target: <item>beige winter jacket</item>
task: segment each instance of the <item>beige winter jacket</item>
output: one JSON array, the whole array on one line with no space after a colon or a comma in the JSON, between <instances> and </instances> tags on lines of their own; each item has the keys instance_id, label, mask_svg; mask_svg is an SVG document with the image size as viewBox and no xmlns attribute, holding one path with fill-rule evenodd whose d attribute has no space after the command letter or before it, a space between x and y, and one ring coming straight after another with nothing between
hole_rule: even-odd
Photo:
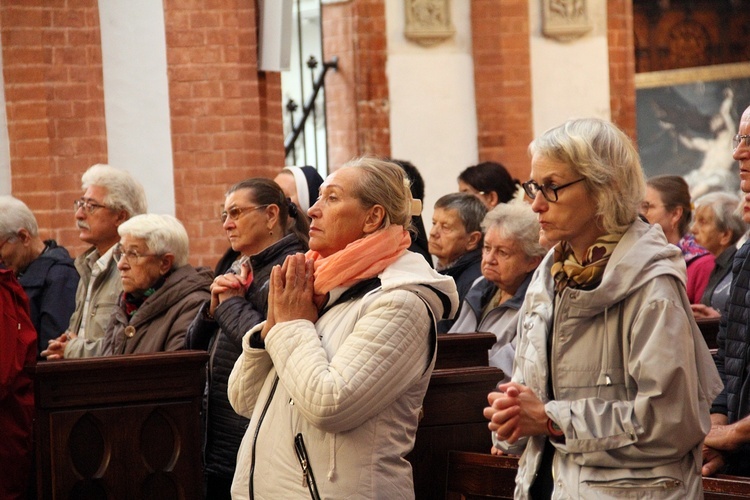
<instances>
[{"instance_id":1,"label":"beige winter jacket","mask_svg":"<svg viewBox=\"0 0 750 500\"><path fill-rule=\"evenodd\" d=\"M315 324L303 319L274 325L265 339L265 349L251 349L248 340L250 334L263 326L255 327L243 340L243 353L237 361L229 380L229 399L236 412L251 419L239 452L232 490L233 499L251 498L260 499L311 498L293 444L298 432L303 436L321 498L367 498L400 499L414 497L411 467L404 457L413 447L419 414L434 362L431 345L431 322L426 303L439 319L444 315L444 302L450 309L445 316L454 314L459 302L452 278L443 276L431 269L420 255L406 252L380 275L382 286L359 298L337 304L322 315ZM341 287L331 292L329 303L335 301L345 289Z\"/></svg>"},{"instance_id":2,"label":"beige winter jacket","mask_svg":"<svg viewBox=\"0 0 750 500\"><path fill-rule=\"evenodd\" d=\"M554 498L625 498L702 499L701 464L701 442L710 428L709 407L722 385L705 343L692 317L685 289L685 263L678 248L667 243L660 228L637 221L632 224L613 252L600 285L592 291L565 289L556 300L549 270L553 260L552 251L545 258L530 285L519 320L519 334L513 380L532 388L545 403L545 411L565 432L565 442L554 443L553 476L555 480ZM540 462L546 436L535 436L526 441L517 476L515 498L526 499ZM555 400L546 397L550 365ZM551 361L548 365L547 336L552 332Z\"/></svg>"}]
</instances>

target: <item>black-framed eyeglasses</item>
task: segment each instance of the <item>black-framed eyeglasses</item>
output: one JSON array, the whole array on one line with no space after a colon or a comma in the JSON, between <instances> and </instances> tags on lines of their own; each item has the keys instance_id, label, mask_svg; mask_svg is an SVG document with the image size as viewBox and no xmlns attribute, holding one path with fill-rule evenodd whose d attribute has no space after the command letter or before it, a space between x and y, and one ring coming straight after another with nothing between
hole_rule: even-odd
<instances>
[{"instance_id":1,"label":"black-framed eyeglasses","mask_svg":"<svg viewBox=\"0 0 750 500\"><path fill-rule=\"evenodd\" d=\"M160 256L160 254L150 253L146 253L142 254L135 250L134 249L126 250L123 249L121 244L118 243L115 247L112 254L115 262L119 264L121 260L125 260L129 264L137 263L142 258L153 256Z\"/></svg>"},{"instance_id":2,"label":"black-framed eyeglasses","mask_svg":"<svg viewBox=\"0 0 750 500\"><path fill-rule=\"evenodd\" d=\"M545 199L546 200L553 203L558 201L558 191L565 188L585 180L585 178L582 178L559 186L552 184L539 184L532 180L522 183L522 186L527 196L533 200L540 191Z\"/></svg>"},{"instance_id":3,"label":"black-framed eyeglasses","mask_svg":"<svg viewBox=\"0 0 750 500\"><path fill-rule=\"evenodd\" d=\"M222 223L226 222L227 218L233 220L237 220L243 213L265 208L269 205L267 204L263 205L246 207L233 207L227 210L221 212L220 218Z\"/></svg>"},{"instance_id":4,"label":"black-framed eyeglasses","mask_svg":"<svg viewBox=\"0 0 750 500\"><path fill-rule=\"evenodd\" d=\"M733 148L735 151L739 147L741 143L744 143L745 148L746 147L750 147L750 135L744 135L738 134L733 137Z\"/></svg>"},{"instance_id":5,"label":"black-framed eyeglasses","mask_svg":"<svg viewBox=\"0 0 750 500\"><path fill-rule=\"evenodd\" d=\"M74 200L74 208L76 211L81 208L88 214L92 214L96 210L100 208L109 208L105 205L103 205L84 199Z\"/></svg>"}]
</instances>

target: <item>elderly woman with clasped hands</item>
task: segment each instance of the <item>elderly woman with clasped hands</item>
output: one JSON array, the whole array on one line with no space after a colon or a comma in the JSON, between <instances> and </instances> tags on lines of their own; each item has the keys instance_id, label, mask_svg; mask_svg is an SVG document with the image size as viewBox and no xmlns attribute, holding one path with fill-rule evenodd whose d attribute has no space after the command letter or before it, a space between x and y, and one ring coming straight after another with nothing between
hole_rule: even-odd
<instances>
[{"instance_id":1,"label":"elderly woman with clasped hands","mask_svg":"<svg viewBox=\"0 0 750 500\"><path fill-rule=\"evenodd\" d=\"M237 412L252 418L239 452L232 493L234 498L414 498L411 467L405 457L413 447L420 410L435 360L436 320L455 313L457 298L454 281L433 271L423 257L406 250L411 243L407 229L416 208L402 169L392 163L372 158L361 158L334 171L321 186L320 196L308 212L311 218L309 253L292 256L271 272L268 321L249 331L243 341L243 352L230 376L229 399Z\"/></svg>"},{"instance_id":2,"label":"elderly woman with clasped hands","mask_svg":"<svg viewBox=\"0 0 750 500\"><path fill-rule=\"evenodd\" d=\"M660 227L646 225L637 215L646 188L636 151L625 134L608 122L594 119L570 120L531 142L531 179L523 184L546 239L558 242L542 261L530 284L519 317L519 329L512 380L488 395L489 406L484 411L495 438L495 446L512 453L521 453L514 498L603 498L644 497L666 499L702 498L701 444L710 427L709 407L722 386L709 351L691 315L685 285L685 267L680 249L668 243Z\"/></svg>"}]
</instances>

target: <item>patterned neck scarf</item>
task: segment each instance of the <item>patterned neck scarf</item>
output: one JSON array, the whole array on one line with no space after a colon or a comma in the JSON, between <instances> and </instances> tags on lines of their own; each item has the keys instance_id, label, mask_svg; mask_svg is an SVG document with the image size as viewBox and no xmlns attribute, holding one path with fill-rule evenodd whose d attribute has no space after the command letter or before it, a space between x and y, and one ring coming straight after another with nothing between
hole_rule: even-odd
<instances>
[{"instance_id":1,"label":"patterned neck scarf","mask_svg":"<svg viewBox=\"0 0 750 500\"><path fill-rule=\"evenodd\" d=\"M687 234L681 238L677 245L681 250L687 264L688 263L697 258L710 253L703 246L698 245L692 234Z\"/></svg>"},{"instance_id":2,"label":"patterned neck scarf","mask_svg":"<svg viewBox=\"0 0 750 500\"><path fill-rule=\"evenodd\" d=\"M586 252L583 263L579 263L574 254L571 246L565 241L559 242L554 248L554 262L551 268L551 273L556 283L555 287L558 294L562 292L566 287L588 290L595 288L601 281L604 270L613 251L623 234L607 234L598 238L595 242Z\"/></svg>"}]
</instances>

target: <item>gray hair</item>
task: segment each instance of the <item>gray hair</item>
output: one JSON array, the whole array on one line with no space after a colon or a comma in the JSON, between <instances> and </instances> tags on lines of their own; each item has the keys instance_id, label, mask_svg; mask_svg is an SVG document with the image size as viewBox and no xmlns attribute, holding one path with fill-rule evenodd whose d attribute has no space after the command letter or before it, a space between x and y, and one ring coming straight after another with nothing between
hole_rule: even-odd
<instances>
[{"instance_id":1,"label":"gray hair","mask_svg":"<svg viewBox=\"0 0 750 500\"><path fill-rule=\"evenodd\" d=\"M0 237L11 236L17 234L19 230L25 229L34 237L38 236L38 225L34 215L24 202L11 196L0 196L0 227Z\"/></svg>"},{"instance_id":2,"label":"gray hair","mask_svg":"<svg viewBox=\"0 0 750 500\"><path fill-rule=\"evenodd\" d=\"M456 210L463 225L466 231L470 233L476 231L482 232L482 221L487 213L487 209L483 203L474 195L467 193L450 193L439 198L434 205L434 209L451 209Z\"/></svg>"},{"instance_id":3,"label":"gray hair","mask_svg":"<svg viewBox=\"0 0 750 500\"><path fill-rule=\"evenodd\" d=\"M485 235L490 228L498 228L503 236L516 241L527 258L543 257L548 251L539 244L539 237L541 227L535 214L528 203L516 200L509 203L500 203L487 213L481 225Z\"/></svg>"},{"instance_id":4,"label":"gray hair","mask_svg":"<svg viewBox=\"0 0 750 500\"><path fill-rule=\"evenodd\" d=\"M131 218L123 223L118 228L118 232L121 237L127 235L134 238L144 239L150 252L161 255L168 253L174 254L173 270L188 264L188 234L180 221L171 215L149 214L142 214Z\"/></svg>"},{"instance_id":5,"label":"gray hair","mask_svg":"<svg viewBox=\"0 0 750 500\"><path fill-rule=\"evenodd\" d=\"M638 217L640 205L645 196L645 182L638 154L629 138L618 128L610 122L593 118L570 120L547 131L529 144L529 152L532 156L536 154L548 159L566 164L577 177L583 177L587 191L596 199L597 215L601 217L603 229L610 233L623 233Z\"/></svg>"},{"instance_id":6,"label":"gray hair","mask_svg":"<svg viewBox=\"0 0 750 500\"><path fill-rule=\"evenodd\" d=\"M719 231L730 231L732 236L729 244L735 244L739 239L747 230L747 226L742 218L742 214L737 210L740 205L740 199L736 196L732 194L724 192L712 192L699 197L694 203L695 212L699 208L706 207L711 210L714 216L714 221Z\"/></svg>"},{"instance_id":7,"label":"gray hair","mask_svg":"<svg viewBox=\"0 0 750 500\"><path fill-rule=\"evenodd\" d=\"M107 189L107 194L102 202L108 207L115 210L126 210L130 217L146 213L147 209L147 202L145 192L141 184L132 177L127 171L103 164L94 164L82 175L82 186L84 190L92 186L99 186Z\"/></svg>"}]
</instances>

